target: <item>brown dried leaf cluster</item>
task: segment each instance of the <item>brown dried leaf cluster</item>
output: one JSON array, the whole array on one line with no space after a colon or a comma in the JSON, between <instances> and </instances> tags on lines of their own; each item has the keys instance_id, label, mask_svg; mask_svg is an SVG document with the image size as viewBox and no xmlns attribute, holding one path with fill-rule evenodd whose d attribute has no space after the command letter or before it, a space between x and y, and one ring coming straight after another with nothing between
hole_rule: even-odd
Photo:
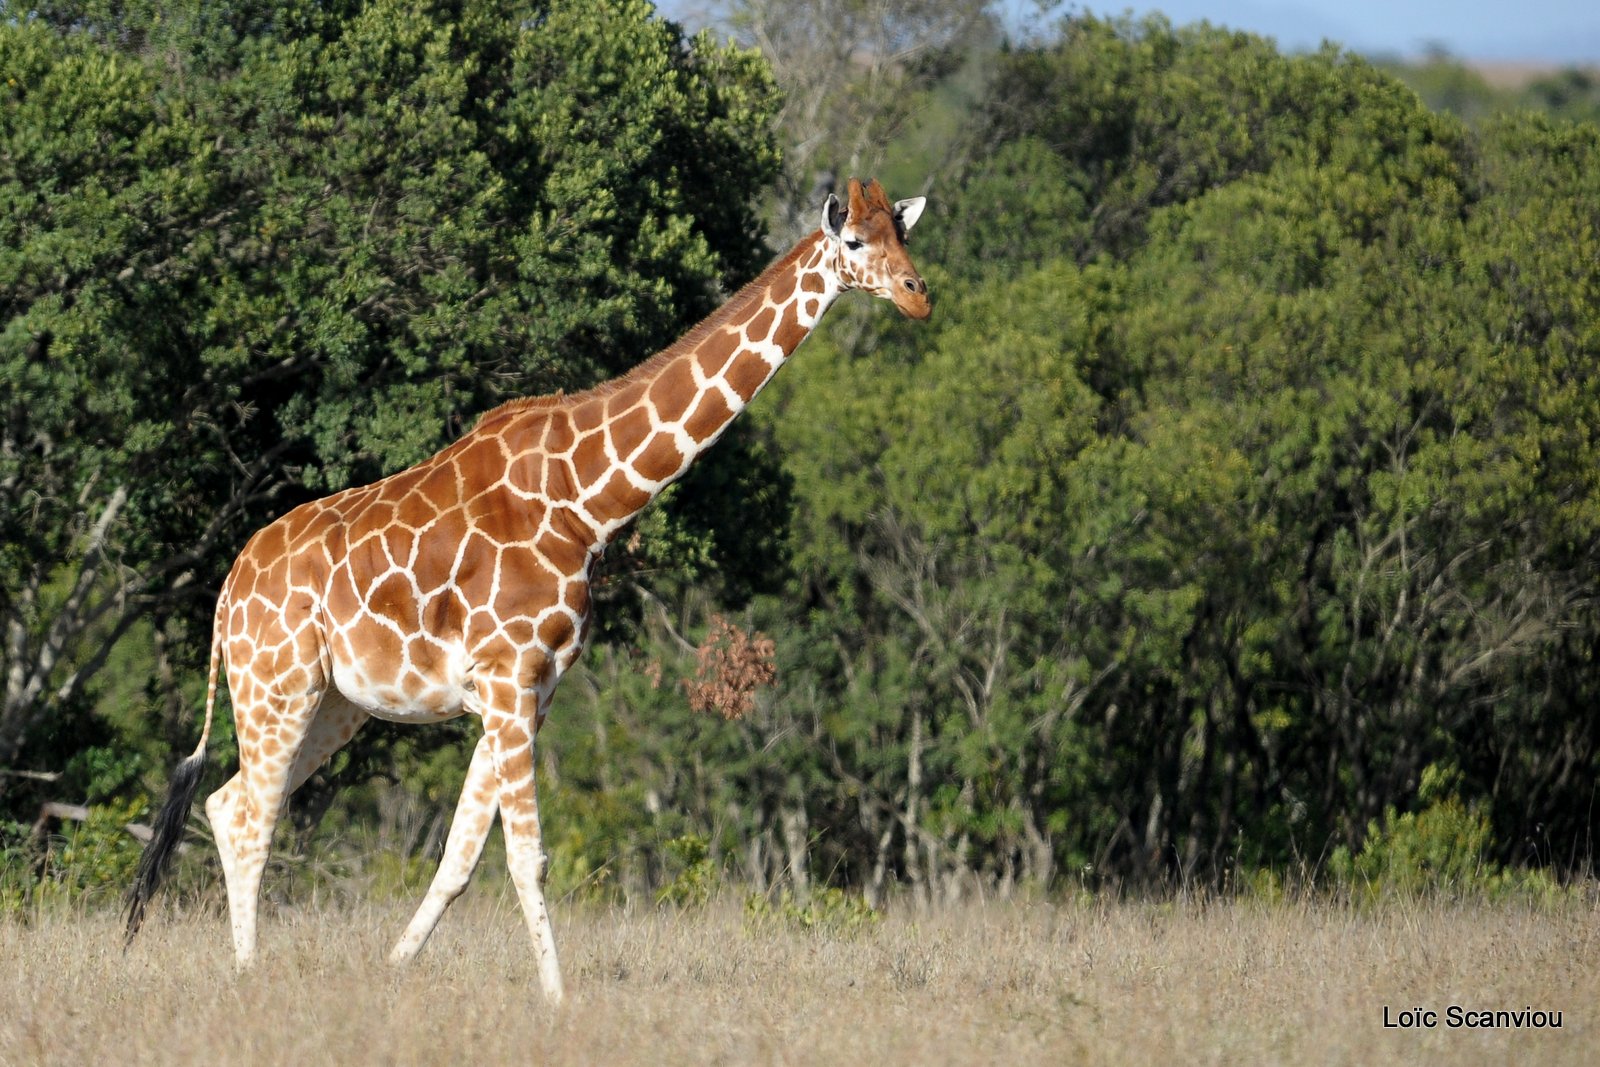
<instances>
[{"instance_id":1,"label":"brown dried leaf cluster","mask_svg":"<svg viewBox=\"0 0 1600 1067\"><path fill-rule=\"evenodd\" d=\"M694 678L683 682L691 707L698 712L719 714L727 720L741 719L754 709L754 694L757 689L773 685L776 678L775 643L760 631L749 634L720 615L713 615L708 635L697 649L697 665Z\"/></svg>"},{"instance_id":2,"label":"brown dried leaf cluster","mask_svg":"<svg viewBox=\"0 0 1600 1067\"><path fill-rule=\"evenodd\" d=\"M663 675L663 664L658 660L652 660L643 667L642 672L649 681L653 690L660 688Z\"/></svg>"}]
</instances>

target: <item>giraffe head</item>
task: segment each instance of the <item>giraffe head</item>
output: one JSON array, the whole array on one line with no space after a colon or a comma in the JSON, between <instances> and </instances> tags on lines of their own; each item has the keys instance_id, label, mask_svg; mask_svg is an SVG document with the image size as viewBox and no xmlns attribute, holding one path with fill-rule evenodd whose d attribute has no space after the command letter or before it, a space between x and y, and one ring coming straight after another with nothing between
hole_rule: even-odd
<instances>
[{"instance_id":1,"label":"giraffe head","mask_svg":"<svg viewBox=\"0 0 1600 1067\"><path fill-rule=\"evenodd\" d=\"M848 186L848 207L841 205L837 197L830 193L822 209L822 228L829 247L829 261L844 290L859 289L894 302L903 314L916 319L926 319L932 310L925 283L913 264L906 249L906 237L924 210L925 198L917 197L891 203L876 179L864 184L852 177Z\"/></svg>"}]
</instances>

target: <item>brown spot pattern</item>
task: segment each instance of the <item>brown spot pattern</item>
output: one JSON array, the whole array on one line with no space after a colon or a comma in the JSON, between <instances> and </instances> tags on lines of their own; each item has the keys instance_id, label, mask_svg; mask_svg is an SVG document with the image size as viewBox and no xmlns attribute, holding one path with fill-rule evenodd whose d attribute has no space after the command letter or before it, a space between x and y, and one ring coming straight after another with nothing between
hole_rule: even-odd
<instances>
[{"instance_id":1,"label":"brown spot pattern","mask_svg":"<svg viewBox=\"0 0 1600 1067\"><path fill-rule=\"evenodd\" d=\"M809 331L800 325L797 310L793 303L785 308L781 323L774 335L775 342L786 351L792 351L804 338Z\"/></svg>"},{"instance_id":2,"label":"brown spot pattern","mask_svg":"<svg viewBox=\"0 0 1600 1067\"><path fill-rule=\"evenodd\" d=\"M740 346L740 335L729 330L720 330L713 333L698 349L696 360L703 374L709 379L718 375Z\"/></svg>"},{"instance_id":3,"label":"brown spot pattern","mask_svg":"<svg viewBox=\"0 0 1600 1067\"><path fill-rule=\"evenodd\" d=\"M719 392L709 391L701 396L695 409L685 423L685 429L695 441L703 441L729 422L733 413Z\"/></svg>"},{"instance_id":4,"label":"brown spot pattern","mask_svg":"<svg viewBox=\"0 0 1600 1067\"><path fill-rule=\"evenodd\" d=\"M744 402L749 402L756 392L771 374L771 367L764 359L752 353L747 352L734 361L727 374L727 379L730 385Z\"/></svg>"},{"instance_id":5,"label":"brown spot pattern","mask_svg":"<svg viewBox=\"0 0 1600 1067\"><path fill-rule=\"evenodd\" d=\"M648 394L648 400L653 407L659 420L664 423L677 422L695 398L695 387L691 365L687 360L678 360L666 367L652 385Z\"/></svg>"},{"instance_id":6,"label":"brown spot pattern","mask_svg":"<svg viewBox=\"0 0 1600 1067\"><path fill-rule=\"evenodd\" d=\"M669 435L662 434L654 438L648 447L635 461L634 466L645 480L653 482L661 481L675 474L683 464L683 454Z\"/></svg>"},{"instance_id":7,"label":"brown spot pattern","mask_svg":"<svg viewBox=\"0 0 1600 1067\"><path fill-rule=\"evenodd\" d=\"M745 331L745 335L754 341L758 341L768 336L776 315L775 307L765 306L750 321Z\"/></svg>"},{"instance_id":8,"label":"brown spot pattern","mask_svg":"<svg viewBox=\"0 0 1600 1067\"><path fill-rule=\"evenodd\" d=\"M615 418L608 428L611 438L613 450L618 457L625 459L633 454L651 430L650 413L643 407L636 407Z\"/></svg>"}]
</instances>

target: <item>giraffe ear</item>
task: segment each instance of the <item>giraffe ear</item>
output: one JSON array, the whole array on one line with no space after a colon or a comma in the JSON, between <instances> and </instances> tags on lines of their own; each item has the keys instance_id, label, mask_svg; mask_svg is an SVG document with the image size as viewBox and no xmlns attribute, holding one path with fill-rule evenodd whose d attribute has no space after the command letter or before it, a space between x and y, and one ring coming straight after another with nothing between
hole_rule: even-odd
<instances>
[{"instance_id":1,"label":"giraffe ear","mask_svg":"<svg viewBox=\"0 0 1600 1067\"><path fill-rule=\"evenodd\" d=\"M903 234L909 232L917 222L923 212L926 202L926 198L921 196L898 201L894 205L894 216Z\"/></svg>"},{"instance_id":2,"label":"giraffe ear","mask_svg":"<svg viewBox=\"0 0 1600 1067\"><path fill-rule=\"evenodd\" d=\"M836 195L829 194L823 205L822 214L822 228L827 237L831 239L838 239L842 227L845 221L845 212Z\"/></svg>"}]
</instances>

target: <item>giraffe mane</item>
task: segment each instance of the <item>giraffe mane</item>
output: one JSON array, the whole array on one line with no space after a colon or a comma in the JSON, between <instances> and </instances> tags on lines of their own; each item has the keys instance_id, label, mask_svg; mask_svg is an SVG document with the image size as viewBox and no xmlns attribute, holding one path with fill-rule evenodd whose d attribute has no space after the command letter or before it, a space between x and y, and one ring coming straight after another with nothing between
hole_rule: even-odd
<instances>
[{"instance_id":1,"label":"giraffe mane","mask_svg":"<svg viewBox=\"0 0 1600 1067\"><path fill-rule=\"evenodd\" d=\"M560 390L552 394L513 399L487 411L474 424L475 430L495 421L526 412L549 409L561 405L577 405L593 399L602 399L638 381L651 379L667 364L686 352L694 349L723 327L745 321L756 308L777 277L813 248L820 235L820 229L798 243L787 253L742 287L719 307L675 341L622 374L580 392L568 394Z\"/></svg>"}]
</instances>

